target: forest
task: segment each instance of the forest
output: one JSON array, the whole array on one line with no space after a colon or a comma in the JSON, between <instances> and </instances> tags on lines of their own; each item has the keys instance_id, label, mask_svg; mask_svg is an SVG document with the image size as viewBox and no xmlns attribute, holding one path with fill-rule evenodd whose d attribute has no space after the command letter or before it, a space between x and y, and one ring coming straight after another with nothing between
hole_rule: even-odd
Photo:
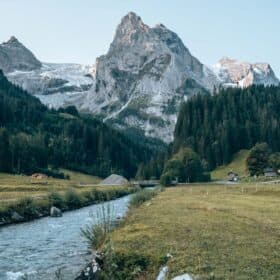
<instances>
[{"instance_id":1,"label":"forest","mask_svg":"<svg viewBox=\"0 0 280 280\"><path fill-rule=\"evenodd\" d=\"M221 89L218 94L212 95L198 95L192 98L187 102L183 104L179 114L174 134L174 139L173 150L176 151L182 146L186 146L190 147L199 154L201 158L207 162L209 169L213 169L217 166L229 163L233 155L241 149L249 149L259 142L266 142L272 151L280 151L280 87L275 87L253 86L245 89L235 88Z\"/></svg>"},{"instance_id":2,"label":"forest","mask_svg":"<svg viewBox=\"0 0 280 280\"><path fill-rule=\"evenodd\" d=\"M134 176L140 163L146 163L164 146L155 141L141 136L142 141L139 141L139 135L131 132L126 134L116 131L92 116L79 114L74 106L58 110L50 110L37 99L8 81L1 71L0 74L0 172L5 172L31 174L35 172L53 170L60 168L66 168L104 177L112 173L121 174L129 178Z\"/></svg>"},{"instance_id":3,"label":"forest","mask_svg":"<svg viewBox=\"0 0 280 280\"><path fill-rule=\"evenodd\" d=\"M166 168L170 165L170 160L185 148L189 148L198 154L203 168L203 172L215 169L218 166L230 163L233 155L242 149L251 149L256 143L266 143L272 152L280 152L280 87L275 87L253 86L245 89L235 88L222 88L213 95L207 94L200 94L191 98L186 102L182 104L176 125L174 136L174 142L169 146L167 151L157 156L151 160L149 164L141 165L138 171L137 176L144 178L158 178L163 174L167 172ZM178 174L178 170L174 172L174 167L171 173Z\"/></svg>"}]
</instances>

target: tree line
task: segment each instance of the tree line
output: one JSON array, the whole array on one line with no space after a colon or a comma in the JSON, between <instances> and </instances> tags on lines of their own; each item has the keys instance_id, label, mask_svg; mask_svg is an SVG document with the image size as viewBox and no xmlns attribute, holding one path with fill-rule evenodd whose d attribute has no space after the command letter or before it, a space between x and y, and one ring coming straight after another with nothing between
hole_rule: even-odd
<instances>
[{"instance_id":1,"label":"tree line","mask_svg":"<svg viewBox=\"0 0 280 280\"><path fill-rule=\"evenodd\" d=\"M175 130L174 137L173 150L178 151L182 146L186 146L190 147L199 154L201 158L207 162L209 169L213 169L218 166L229 163L232 159L233 155L241 149L249 149L259 142L266 142L272 151L280 151L280 87L275 87L253 86L245 89L236 88L220 89L219 93L213 96L209 95L197 95L182 105L178 118Z\"/></svg>"},{"instance_id":2,"label":"tree line","mask_svg":"<svg viewBox=\"0 0 280 280\"><path fill-rule=\"evenodd\" d=\"M174 171L175 162L179 167L182 163L174 161L185 149L189 149L198 154L200 162L197 166L201 166L199 173L212 170L218 166L230 163L233 155L242 149L250 149L257 143L266 142L271 152L275 152L280 151L280 87L253 86L245 89L235 88L220 89L215 95L205 94L200 94L191 98L186 102L182 104L178 117L174 134L174 140L165 152L159 154L150 161L149 164L141 165L137 174L140 178L159 178L164 174L170 181L170 176L165 175L168 174L178 175L178 168ZM179 170L187 171L186 164L184 169L182 165ZM194 178L192 174L185 174L182 179L187 176ZM272 159L277 162L275 154ZM193 154L189 150L188 155Z\"/></svg>"}]
</instances>

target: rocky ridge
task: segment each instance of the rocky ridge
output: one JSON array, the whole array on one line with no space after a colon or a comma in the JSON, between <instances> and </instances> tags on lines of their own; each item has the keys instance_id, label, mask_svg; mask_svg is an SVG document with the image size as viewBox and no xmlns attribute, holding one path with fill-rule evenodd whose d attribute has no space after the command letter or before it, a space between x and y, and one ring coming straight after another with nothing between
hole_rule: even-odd
<instances>
[{"instance_id":1,"label":"rocky ridge","mask_svg":"<svg viewBox=\"0 0 280 280\"><path fill-rule=\"evenodd\" d=\"M159 138L167 142L172 141L174 129L180 104L191 96L199 93L204 94L220 86L231 87L247 87L253 84L262 84L266 86L280 84L269 64L265 63L258 63L252 64L231 59L225 57L211 68L206 66L193 56L181 40L178 35L161 24L151 27L145 24L137 14L131 12L121 20L107 54L97 58L94 66L90 66L75 64L58 64L42 63L25 47L14 37L7 42L0 45L0 66L9 80L35 95L46 105L56 108L69 105L74 105L81 111L96 114L119 129L131 127L143 130L147 136Z\"/></svg>"}]
</instances>

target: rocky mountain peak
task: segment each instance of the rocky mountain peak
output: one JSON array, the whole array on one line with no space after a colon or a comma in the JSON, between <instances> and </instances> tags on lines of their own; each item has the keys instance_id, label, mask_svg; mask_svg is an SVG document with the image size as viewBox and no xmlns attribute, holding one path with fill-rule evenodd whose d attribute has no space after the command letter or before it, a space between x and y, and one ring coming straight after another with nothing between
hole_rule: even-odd
<instances>
[{"instance_id":1,"label":"rocky mountain peak","mask_svg":"<svg viewBox=\"0 0 280 280\"><path fill-rule=\"evenodd\" d=\"M7 73L8 72L12 72L16 70L23 71L30 71L38 69L42 66L40 61L35 57L33 53L29 50L21 43L20 43L16 37L12 36L8 41L1 44L0 45L0 69Z\"/></svg>"},{"instance_id":2,"label":"rocky mountain peak","mask_svg":"<svg viewBox=\"0 0 280 280\"><path fill-rule=\"evenodd\" d=\"M154 27L149 27L134 13L128 13L121 21L118 27L113 41L107 54L102 56L97 59L94 91L88 94L86 102L82 105L82 109L103 115L105 121L118 121L117 127L135 127L143 129L148 136L158 137L167 142L171 141L177 113L182 101L199 92L211 91L218 83L216 76L205 66L189 52L178 35L161 24Z\"/></svg>"},{"instance_id":3,"label":"rocky mountain peak","mask_svg":"<svg viewBox=\"0 0 280 280\"><path fill-rule=\"evenodd\" d=\"M4 44L14 45L15 44L20 44L20 43L16 37L15 36L11 36L9 40L5 43Z\"/></svg>"},{"instance_id":4,"label":"rocky mountain peak","mask_svg":"<svg viewBox=\"0 0 280 280\"><path fill-rule=\"evenodd\" d=\"M120 24L118 28L129 27L132 29L145 28L146 26L143 22L140 16L133 12L129 12L126 16L123 17Z\"/></svg>"},{"instance_id":5,"label":"rocky mountain peak","mask_svg":"<svg viewBox=\"0 0 280 280\"><path fill-rule=\"evenodd\" d=\"M117 27L113 42L111 44L109 51L109 53L117 49L131 45L136 42L140 34L144 34L142 33L148 32L149 28L147 25L145 25L139 16L133 12L131 12L122 18L121 22Z\"/></svg>"}]
</instances>

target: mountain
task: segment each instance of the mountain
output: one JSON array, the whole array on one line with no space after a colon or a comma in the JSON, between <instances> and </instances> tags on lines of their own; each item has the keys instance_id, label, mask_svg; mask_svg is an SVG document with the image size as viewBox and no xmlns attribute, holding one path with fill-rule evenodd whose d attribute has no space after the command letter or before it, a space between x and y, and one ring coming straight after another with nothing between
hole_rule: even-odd
<instances>
[{"instance_id":1,"label":"mountain","mask_svg":"<svg viewBox=\"0 0 280 280\"><path fill-rule=\"evenodd\" d=\"M31 51L30 51L14 37L11 37L9 41L0 44L0 67L10 81L32 94L36 95L48 106L57 108L61 106L65 106L77 103L77 97L91 88L93 83L92 71L92 66L88 66L77 64L65 64L43 63L38 60ZM45 96L49 94L49 98Z\"/></svg>"},{"instance_id":2,"label":"mountain","mask_svg":"<svg viewBox=\"0 0 280 280\"><path fill-rule=\"evenodd\" d=\"M275 85L279 85L279 80L275 75L270 65L266 63L256 63L252 64L247 62L243 62L233 59L227 57L223 57L218 63L213 66L213 69L217 75L221 82L225 87L238 87L245 88L252 85L257 85L261 84L266 86Z\"/></svg>"},{"instance_id":3,"label":"mountain","mask_svg":"<svg viewBox=\"0 0 280 280\"><path fill-rule=\"evenodd\" d=\"M105 116L105 120L113 122L118 128L135 126L145 131L146 135L161 138L167 142L171 142L177 114L180 104L190 96L199 92L212 91L214 87L218 85L218 81L213 72L192 55L177 35L161 24L151 28L142 22L141 18L134 13L129 13L122 20L116 31L114 39L106 55L97 58L95 73L95 88L87 94L86 102L80 108Z\"/></svg>"},{"instance_id":4,"label":"mountain","mask_svg":"<svg viewBox=\"0 0 280 280\"><path fill-rule=\"evenodd\" d=\"M7 42L0 45L0 69L3 69L8 79L39 98L45 104L53 108L65 107L69 105L75 105L79 111L95 114L105 122L110 124L119 129L135 128L144 131L145 135L161 139L168 143L172 141L174 128L181 103L196 94L211 93L215 87L247 87L254 84L273 85L278 85L279 82L269 64L263 63L252 64L227 58L223 58L212 68L207 67L191 54L178 35L161 24L151 27L147 25L134 13L130 12L121 20L107 54L97 58L95 65L65 64L58 64L42 63L14 37Z\"/></svg>"},{"instance_id":5,"label":"mountain","mask_svg":"<svg viewBox=\"0 0 280 280\"><path fill-rule=\"evenodd\" d=\"M12 72L17 70L20 71L31 71L33 70L40 69L41 65L41 62L24 46L14 37L11 37L8 41L0 45L0 65L2 70L7 73Z\"/></svg>"}]
</instances>

